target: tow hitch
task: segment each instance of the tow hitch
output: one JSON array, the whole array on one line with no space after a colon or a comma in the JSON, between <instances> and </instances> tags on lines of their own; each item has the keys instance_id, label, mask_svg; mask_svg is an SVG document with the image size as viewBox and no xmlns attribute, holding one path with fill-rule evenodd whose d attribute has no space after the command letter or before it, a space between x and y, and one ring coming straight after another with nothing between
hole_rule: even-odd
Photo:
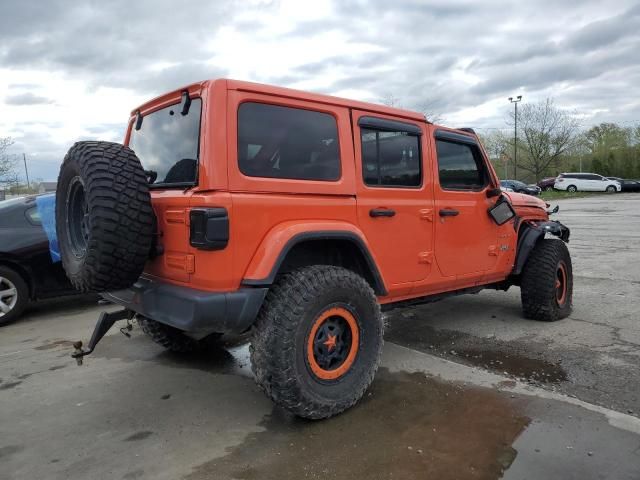
<instances>
[{"instance_id":1,"label":"tow hitch","mask_svg":"<svg viewBox=\"0 0 640 480\"><path fill-rule=\"evenodd\" d=\"M71 356L76 359L78 365L83 365L83 357L93 352L96 346L117 320L131 320L135 314L133 310L125 309L114 312L102 312L97 322L86 350L81 349L83 345L82 341L78 341L73 344L74 348L74 352ZM131 325L128 321L126 328L120 329L125 336L129 336L127 332L131 330Z\"/></svg>"}]
</instances>

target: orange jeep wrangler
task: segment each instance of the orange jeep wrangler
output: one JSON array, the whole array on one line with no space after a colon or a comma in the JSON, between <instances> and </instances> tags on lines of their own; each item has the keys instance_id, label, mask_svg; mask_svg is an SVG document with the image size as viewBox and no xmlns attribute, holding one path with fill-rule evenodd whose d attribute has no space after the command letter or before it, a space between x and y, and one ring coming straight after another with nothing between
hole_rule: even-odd
<instances>
[{"instance_id":1,"label":"orange jeep wrangler","mask_svg":"<svg viewBox=\"0 0 640 480\"><path fill-rule=\"evenodd\" d=\"M221 334L251 331L251 362L256 381L275 402L297 415L314 419L333 416L356 404L371 383L381 358L384 324L380 308L418 304L457 294L520 286L524 316L549 322L569 315L572 301L572 264L566 245L570 231L558 222L551 222L544 202L531 196L501 192L497 175L472 129L452 129L429 123L422 114L389 107L246 82L220 79L198 83L159 97L132 112L123 144L94 141L77 142L68 152L60 169L56 199L57 234L65 272L78 290L99 292L123 310L102 314L86 351L77 343L74 355L80 364L115 321L137 319L144 332L167 349L183 352L198 348Z\"/></svg>"}]
</instances>

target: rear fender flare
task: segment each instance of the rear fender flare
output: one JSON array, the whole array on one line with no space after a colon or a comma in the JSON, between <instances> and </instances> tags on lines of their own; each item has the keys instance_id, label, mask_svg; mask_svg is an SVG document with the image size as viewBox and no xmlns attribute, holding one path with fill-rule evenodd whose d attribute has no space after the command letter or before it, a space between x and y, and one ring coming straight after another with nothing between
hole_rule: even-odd
<instances>
[{"instance_id":1,"label":"rear fender flare","mask_svg":"<svg viewBox=\"0 0 640 480\"><path fill-rule=\"evenodd\" d=\"M362 254L373 278L373 287L376 294L384 296L387 292L383 279L377 267L377 263L362 231L352 224L345 222L312 221L303 223L297 222L285 222L273 228L265 237L254 254L245 273L242 284L246 286L267 286L272 284L282 264L290 250L299 243L314 240L344 240L353 243Z\"/></svg>"}]
</instances>

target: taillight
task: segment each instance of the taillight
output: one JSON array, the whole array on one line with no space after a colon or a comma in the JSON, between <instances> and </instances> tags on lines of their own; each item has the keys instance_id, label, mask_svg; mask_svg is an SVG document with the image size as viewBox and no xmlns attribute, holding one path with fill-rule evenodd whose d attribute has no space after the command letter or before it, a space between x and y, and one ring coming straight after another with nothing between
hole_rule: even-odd
<instances>
[{"instance_id":1,"label":"taillight","mask_svg":"<svg viewBox=\"0 0 640 480\"><path fill-rule=\"evenodd\" d=\"M219 250L223 249L227 246L229 238L229 217L226 209L221 207L213 208L195 208L190 211L190 245L196 248L204 250Z\"/></svg>"}]
</instances>

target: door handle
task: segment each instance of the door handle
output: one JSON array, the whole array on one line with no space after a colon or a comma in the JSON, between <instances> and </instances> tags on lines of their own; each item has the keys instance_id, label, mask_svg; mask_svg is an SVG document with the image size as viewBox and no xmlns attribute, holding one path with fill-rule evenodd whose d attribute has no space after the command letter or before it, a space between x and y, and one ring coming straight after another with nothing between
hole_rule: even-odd
<instances>
[{"instance_id":1,"label":"door handle","mask_svg":"<svg viewBox=\"0 0 640 480\"><path fill-rule=\"evenodd\" d=\"M451 217L459 215L459 211L454 209L443 209L439 210L439 215L442 217Z\"/></svg>"},{"instance_id":2,"label":"door handle","mask_svg":"<svg viewBox=\"0 0 640 480\"><path fill-rule=\"evenodd\" d=\"M376 209L371 209L369 213L370 217L392 217L396 214L395 210L389 209L380 208Z\"/></svg>"}]
</instances>

